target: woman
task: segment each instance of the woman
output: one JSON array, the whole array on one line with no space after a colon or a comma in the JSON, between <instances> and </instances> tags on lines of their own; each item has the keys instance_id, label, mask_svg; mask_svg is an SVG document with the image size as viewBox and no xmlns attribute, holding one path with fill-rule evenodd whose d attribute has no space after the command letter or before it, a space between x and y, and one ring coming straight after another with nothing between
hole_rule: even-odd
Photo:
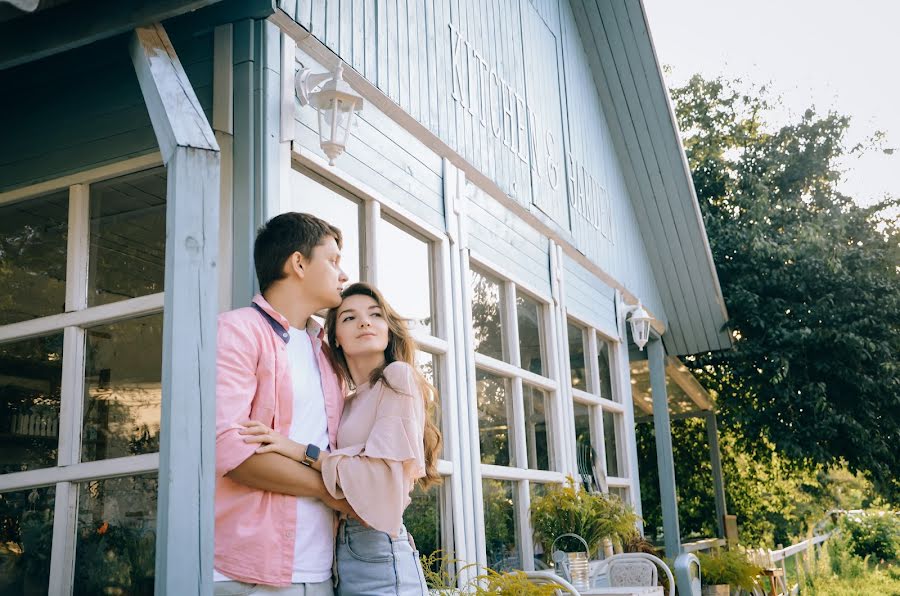
<instances>
[{"instance_id":1,"label":"woman","mask_svg":"<svg viewBox=\"0 0 900 596\"><path fill-rule=\"evenodd\" d=\"M416 346L403 319L396 314L376 289L364 283L356 283L343 290L341 306L328 311L325 327L336 368L351 392L347 397L337 435L337 450L321 455L313 467L321 471L326 488L335 498L346 498L363 523L353 519L342 519L338 531L336 558L338 596L362 594L427 595L428 591L418 556L403 524L402 514L410 502L410 493L417 481L426 487L440 480L436 467L442 437L427 415L428 404L436 392L414 365ZM276 451L302 462L307 446L289 440L257 422L251 422L245 432L250 442L266 443L257 452Z\"/></svg>"}]
</instances>

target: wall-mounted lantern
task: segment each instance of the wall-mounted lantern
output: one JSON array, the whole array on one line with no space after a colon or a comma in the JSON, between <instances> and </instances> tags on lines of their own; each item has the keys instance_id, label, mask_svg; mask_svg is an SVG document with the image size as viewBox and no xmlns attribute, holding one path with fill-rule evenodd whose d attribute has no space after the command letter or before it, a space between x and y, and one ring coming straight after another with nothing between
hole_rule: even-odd
<instances>
[{"instance_id":1,"label":"wall-mounted lantern","mask_svg":"<svg viewBox=\"0 0 900 596\"><path fill-rule=\"evenodd\" d=\"M628 305L621 302L626 318L631 314L630 321L633 340L641 352L649 340L651 323L654 319L642 306L640 301L635 305Z\"/></svg>"},{"instance_id":2,"label":"wall-mounted lantern","mask_svg":"<svg viewBox=\"0 0 900 596\"><path fill-rule=\"evenodd\" d=\"M302 106L312 105L318 112L320 146L329 159L329 165L334 165L336 159L345 149L351 125L356 114L363 106L363 98L353 92L352 88L343 80L343 64L339 63L337 69L334 73L313 74L309 68L303 68L295 74L295 92Z\"/></svg>"}]
</instances>

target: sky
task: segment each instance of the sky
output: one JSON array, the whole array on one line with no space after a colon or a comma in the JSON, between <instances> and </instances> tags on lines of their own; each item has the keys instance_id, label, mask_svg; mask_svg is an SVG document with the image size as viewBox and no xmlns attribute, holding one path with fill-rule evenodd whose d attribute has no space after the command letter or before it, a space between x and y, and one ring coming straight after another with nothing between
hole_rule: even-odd
<instances>
[{"instance_id":1,"label":"sky","mask_svg":"<svg viewBox=\"0 0 900 596\"><path fill-rule=\"evenodd\" d=\"M822 115L831 110L851 117L847 138L848 147L865 140L878 131L886 133L885 146L900 149L900 40L900 0L858 0L853 2L826 0L643 0L660 63L672 69L666 76L669 87L680 85L697 72L707 77L740 78L754 85L765 84L784 100L784 110L774 116L784 123L797 120L809 106ZM839 189L865 206L889 194L900 197L900 150L890 157L880 152L845 159L839 166L846 171Z\"/></svg>"}]
</instances>

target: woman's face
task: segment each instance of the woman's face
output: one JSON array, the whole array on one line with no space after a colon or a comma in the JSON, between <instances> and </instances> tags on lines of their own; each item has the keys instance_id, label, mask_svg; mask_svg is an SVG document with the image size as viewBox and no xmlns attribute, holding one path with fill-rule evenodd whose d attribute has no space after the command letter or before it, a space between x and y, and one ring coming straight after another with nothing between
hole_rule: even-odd
<instances>
[{"instance_id":1,"label":"woman's face","mask_svg":"<svg viewBox=\"0 0 900 596\"><path fill-rule=\"evenodd\" d=\"M387 346L389 338L389 326L381 308L373 298L363 295L353 295L344 299L339 307L336 319L335 336L338 344L343 350L346 357L350 358L378 353L383 353Z\"/></svg>"}]
</instances>

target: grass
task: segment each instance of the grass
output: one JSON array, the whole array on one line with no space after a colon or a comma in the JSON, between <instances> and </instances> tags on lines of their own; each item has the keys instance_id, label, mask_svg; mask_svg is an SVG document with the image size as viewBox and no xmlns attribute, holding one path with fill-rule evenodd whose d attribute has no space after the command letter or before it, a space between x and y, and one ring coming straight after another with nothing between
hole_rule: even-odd
<instances>
[{"instance_id":1,"label":"grass","mask_svg":"<svg viewBox=\"0 0 900 596\"><path fill-rule=\"evenodd\" d=\"M810 573L800 573L801 595L818 596L900 596L900 564L896 562L875 561L870 557L863 558L853 554L846 539L837 534L828 541L816 560L809 562Z\"/></svg>"}]
</instances>

